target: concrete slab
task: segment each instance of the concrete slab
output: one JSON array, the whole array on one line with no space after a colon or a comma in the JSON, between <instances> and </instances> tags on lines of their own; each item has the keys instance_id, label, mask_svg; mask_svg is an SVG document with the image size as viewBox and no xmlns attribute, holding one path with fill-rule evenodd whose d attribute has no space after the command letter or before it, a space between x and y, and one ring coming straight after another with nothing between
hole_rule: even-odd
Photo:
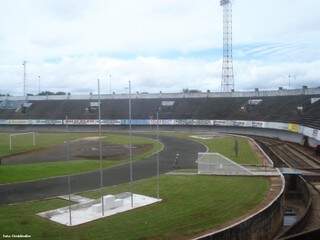
<instances>
[{"instance_id":1,"label":"concrete slab","mask_svg":"<svg viewBox=\"0 0 320 240\"><path fill-rule=\"evenodd\" d=\"M71 194L70 197L70 201L77 203L87 203L95 200L89 198L83 197L79 195ZM62 199L66 200L69 200L69 195L64 195L62 196L57 197Z\"/></svg>"},{"instance_id":2,"label":"concrete slab","mask_svg":"<svg viewBox=\"0 0 320 240\"><path fill-rule=\"evenodd\" d=\"M132 194L133 206L131 206L131 193L124 193L115 196L107 195L103 197L105 203L109 204L104 206L104 213L102 210L101 198L97 200L92 199L88 202L76 204L66 207L44 212L36 214L41 217L46 218L57 223L67 226L75 226L86 223L103 218L134 209L156 203L163 200L151 197L137 194Z\"/></svg>"}]
</instances>

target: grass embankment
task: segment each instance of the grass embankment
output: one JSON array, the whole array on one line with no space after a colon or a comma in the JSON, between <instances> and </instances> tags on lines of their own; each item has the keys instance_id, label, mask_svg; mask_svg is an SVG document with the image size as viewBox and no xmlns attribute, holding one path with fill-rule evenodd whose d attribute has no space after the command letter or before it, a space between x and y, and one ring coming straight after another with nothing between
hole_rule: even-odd
<instances>
[{"instance_id":1,"label":"grass embankment","mask_svg":"<svg viewBox=\"0 0 320 240\"><path fill-rule=\"evenodd\" d=\"M201 176L174 176L162 175L160 179L160 197L164 200L160 203L123 213L71 228L60 225L41 218L34 214L68 205L67 201L56 199L30 202L12 205L0 206L0 234L22 233L31 235L33 239L66 239L70 240L87 239L176 239L187 238L219 226L242 216L255 207L264 199L269 188L269 183L267 179L259 177L223 177ZM104 193L120 193L130 189L137 193L155 196L156 186L155 178L135 182L130 186L126 184L104 189ZM84 196L99 197L99 191L83 193Z\"/></svg>"},{"instance_id":2,"label":"grass embankment","mask_svg":"<svg viewBox=\"0 0 320 240\"><path fill-rule=\"evenodd\" d=\"M95 170L100 167L100 160L88 160L84 159L82 160L61 161L55 162L49 162L28 164L8 165L4 165L0 166L0 184L8 183L12 183L35 180L57 176L62 176L64 175L81 173ZM78 133L62 134L38 134L37 139L39 142L37 146L39 148L49 147L57 144L61 144L66 140L73 140L90 136L96 136L93 134L86 134ZM133 136L132 139L132 145L139 145L150 144L153 146L148 150L133 156L133 160L142 160L163 149L163 145L161 143L149 138ZM129 145L129 137L125 135L115 134L107 134L103 140L110 144ZM125 158L120 160L103 160L103 168L108 168L117 165L126 163L129 159ZM28 151L34 148L31 146L25 145L21 142L21 146L16 143L20 150ZM2 133L0 137L5 137Z\"/></svg>"}]
</instances>

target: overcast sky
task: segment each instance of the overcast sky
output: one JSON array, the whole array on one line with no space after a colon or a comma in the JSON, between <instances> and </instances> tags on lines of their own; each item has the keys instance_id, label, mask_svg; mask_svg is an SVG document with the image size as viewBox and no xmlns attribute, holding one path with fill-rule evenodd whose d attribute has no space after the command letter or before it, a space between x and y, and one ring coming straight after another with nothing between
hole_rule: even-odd
<instances>
[{"instance_id":1,"label":"overcast sky","mask_svg":"<svg viewBox=\"0 0 320 240\"><path fill-rule=\"evenodd\" d=\"M27 88L29 93L38 93L38 76L41 76L41 90L62 91L77 93L96 92L97 77L101 79L103 92L110 92L109 75L111 75L111 90L118 93L125 91L128 80L132 81L133 91L160 92L173 92L180 91L184 88L218 91L220 87L222 46L222 9L219 5L219 0L72 0L0 0L0 93L22 94L23 71L22 62L27 60ZM289 87L289 73L291 77L291 87L300 87L305 84L311 87L320 87L320 0L261 0L257 1L247 0L233 0L233 28L235 81L237 90L250 90L255 88L272 89L282 86Z\"/></svg>"}]
</instances>

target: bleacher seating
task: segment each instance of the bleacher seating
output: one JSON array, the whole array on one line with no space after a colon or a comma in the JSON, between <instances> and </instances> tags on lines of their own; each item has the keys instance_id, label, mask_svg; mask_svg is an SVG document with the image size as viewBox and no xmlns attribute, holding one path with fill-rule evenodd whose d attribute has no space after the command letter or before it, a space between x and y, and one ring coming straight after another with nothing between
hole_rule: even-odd
<instances>
[{"instance_id":1,"label":"bleacher seating","mask_svg":"<svg viewBox=\"0 0 320 240\"><path fill-rule=\"evenodd\" d=\"M15 101L9 100L5 100L0 102L0 110L15 110L21 107L25 102L26 101Z\"/></svg>"},{"instance_id":2,"label":"bleacher seating","mask_svg":"<svg viewBox=\"0 0 320 240\"><path fill-rule=\"evenodd\" d=\"M259 97L262 101L255 105L249 104L249 100L254 100L255 98L244 97L198 98L175 98L165 99L161 98L139 99L132 99L132 115L133 119L148 119L156 117L157 110L161 119L210 119L233 120L246 120L269 121L300 123L312 127L320 128L320 101L311 104L311 97L320 97L317 95L299 95L297 96L285 96ZM16 111L24 103L20 101L7 103L0 102L0 119L64 119L67 115L69 119L96 119L98 115L97 108L91 107L93 100L65 100L41 100L27 101L30 103L28 109L24 111ZM103 119L128 119L128 99L103 99L101 105L101 115ZM163 101L171 101L175 103L170 106L163 106ZM297 108L302 107L302 111Z\"/></svg>"}]
</instances>

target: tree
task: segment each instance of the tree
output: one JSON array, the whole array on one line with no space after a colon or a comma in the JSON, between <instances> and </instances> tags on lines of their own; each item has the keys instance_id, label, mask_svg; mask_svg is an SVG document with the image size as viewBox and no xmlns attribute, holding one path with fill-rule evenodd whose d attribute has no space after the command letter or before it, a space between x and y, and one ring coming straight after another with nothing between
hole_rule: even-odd
<instances>
[{"instance_id":1,"label":"tree","mask_svg":"<svg viewBox=\"0 0 320 240\"><path fill-rule=\"evenodd\" d=\"M38 94L40 96L55 95L55 93L50 91L43 91Z\"/></svg>"}]
</instances>

